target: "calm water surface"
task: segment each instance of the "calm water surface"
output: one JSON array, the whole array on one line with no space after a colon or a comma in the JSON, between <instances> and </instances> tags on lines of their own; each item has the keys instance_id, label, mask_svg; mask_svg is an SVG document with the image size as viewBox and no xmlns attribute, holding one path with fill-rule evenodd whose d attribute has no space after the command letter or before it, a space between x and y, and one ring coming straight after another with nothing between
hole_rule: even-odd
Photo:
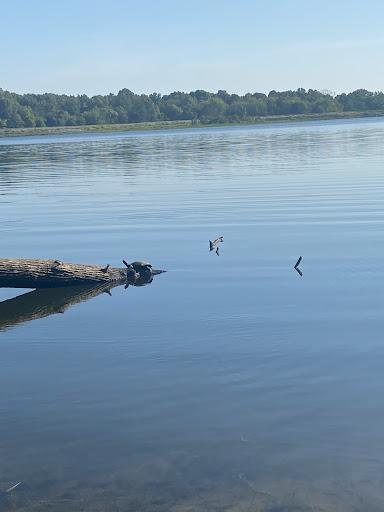
<instances>
[{"instance_id":1,"label":"calm water surface","mask_svg":"<svg viewBox=\"0 0 384 512\"><path fill-rule=\"evenodd\" d=\"M144 259L167 271L145 287L120 287L71 306L75 296L39 294L0 305L0 491L22 480L15 492L0 495L0 511L173 511L384 511L384 289L384 122L378 119L253 127L117 134L0 139L0 213L1 257L36 257L119 266L122 260ZM208 251L208 240L223 235L219 256ZM21 291L0 289L0 301L18 295ZM291 268L301 254L303 278Z\"/></svg>"}]
</instances>

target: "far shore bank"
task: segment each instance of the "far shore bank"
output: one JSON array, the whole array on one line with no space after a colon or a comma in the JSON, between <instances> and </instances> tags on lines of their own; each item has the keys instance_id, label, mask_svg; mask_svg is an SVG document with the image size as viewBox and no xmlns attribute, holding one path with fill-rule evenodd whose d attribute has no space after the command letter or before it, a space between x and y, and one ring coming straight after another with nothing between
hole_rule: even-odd
<instances>
[{"instance_id":1,"label":"far shore bank","mask_svg":"<svg viewBox=\"0 0 384 512\"><path fill-rule=\"evenodd\" d=\"M116 132L137 131L149 131L190 128L204 128L228 126L237 126L280 123L301 122L319 120L327 120L348 119L372 117L384 117L384 111L362 111L358 112L338 112L319 114L282 115L266 116L261 116L243 121L216 123L204 123L190 120L146 122L140 123L87 125L71 126L40 127L22 128L0 128L0 137L10 137L48 135L57 135L91 133Z\"/></svg>"}]
</instances>

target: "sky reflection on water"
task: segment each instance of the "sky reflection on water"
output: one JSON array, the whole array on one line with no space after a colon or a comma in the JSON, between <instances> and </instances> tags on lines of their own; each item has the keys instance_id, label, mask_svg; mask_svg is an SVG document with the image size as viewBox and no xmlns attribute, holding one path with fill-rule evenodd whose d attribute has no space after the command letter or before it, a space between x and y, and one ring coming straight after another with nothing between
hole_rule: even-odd
<instances>
[{"instance_id":1,"label":"sky reflection on water","mask_svg":"<svg viewBox=\"0 0 384 512\"><path fill-rule=\"evenodd\" d=\"M382 262L384 122L377 119L234 129L199 130L141 134L0 140L0 231L5 242L1 257L38 257L119 266L122 260L144 259L169 271L144 288L120 287L55 314L19 324L0 332L2 351L0 379L0 490L18 481L25 482L13 495L0 498L9 510L66 510L70 509L178 511L193 510L380 510L384 507L383 478L383 362L382 325L384 267ZM219 257L209 251L208 240L224 234ZM301 254L302 279L292 268ZM0 289L0 299L10 298L10 291Z\"/></svg>"}]
</instances>

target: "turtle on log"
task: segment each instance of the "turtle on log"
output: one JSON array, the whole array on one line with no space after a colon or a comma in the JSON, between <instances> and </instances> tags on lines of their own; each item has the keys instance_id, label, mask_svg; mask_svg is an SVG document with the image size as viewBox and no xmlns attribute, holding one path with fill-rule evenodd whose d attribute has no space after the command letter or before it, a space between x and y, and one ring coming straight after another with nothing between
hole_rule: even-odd
<instances>
[{"instance_id":1,"label":"turtle on log","mask_svg":"<svg viewBox=\"0 0 384 512\"><path fill-rule=\"evenodd\" d=\"M144 261L135 261L129 264L124 259L123 262L127 269L127 276L129 280L134 281L140 278L147 280L152 276L161 273L165 270L159 270L153 269L153 265L148 262Z\"/></svg>"},{"instance_id":2,"label":"turtle on log","mask_svg":"<svg viewBox=\"0 0 384 512\"><path fill-rule=\"evenodd\" d=\"M131 265L137 273L138 272L140 275L145 274L152 274L153 267L150 263L143 261L135 261L131 263Z\"/></svg>"}]
</instances>

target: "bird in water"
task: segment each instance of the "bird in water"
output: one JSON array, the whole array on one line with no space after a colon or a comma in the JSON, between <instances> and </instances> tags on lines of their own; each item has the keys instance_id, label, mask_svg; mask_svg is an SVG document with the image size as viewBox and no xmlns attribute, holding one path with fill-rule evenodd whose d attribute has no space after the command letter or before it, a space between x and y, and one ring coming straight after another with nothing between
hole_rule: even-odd
<instances>
[{"instance_id":1,"label":"bird in water","mask_svg":"<svg viewBox=\"0 0 384 512\"><path fill-rule=\"evenodd\" d=\"M223 242L223 236L221 236L214 240L213 241L209 240L209 243L210 251L212 251L216 248L214 247L218 247L218 244L221 242Z\"/></svg>"}]
</instances>

